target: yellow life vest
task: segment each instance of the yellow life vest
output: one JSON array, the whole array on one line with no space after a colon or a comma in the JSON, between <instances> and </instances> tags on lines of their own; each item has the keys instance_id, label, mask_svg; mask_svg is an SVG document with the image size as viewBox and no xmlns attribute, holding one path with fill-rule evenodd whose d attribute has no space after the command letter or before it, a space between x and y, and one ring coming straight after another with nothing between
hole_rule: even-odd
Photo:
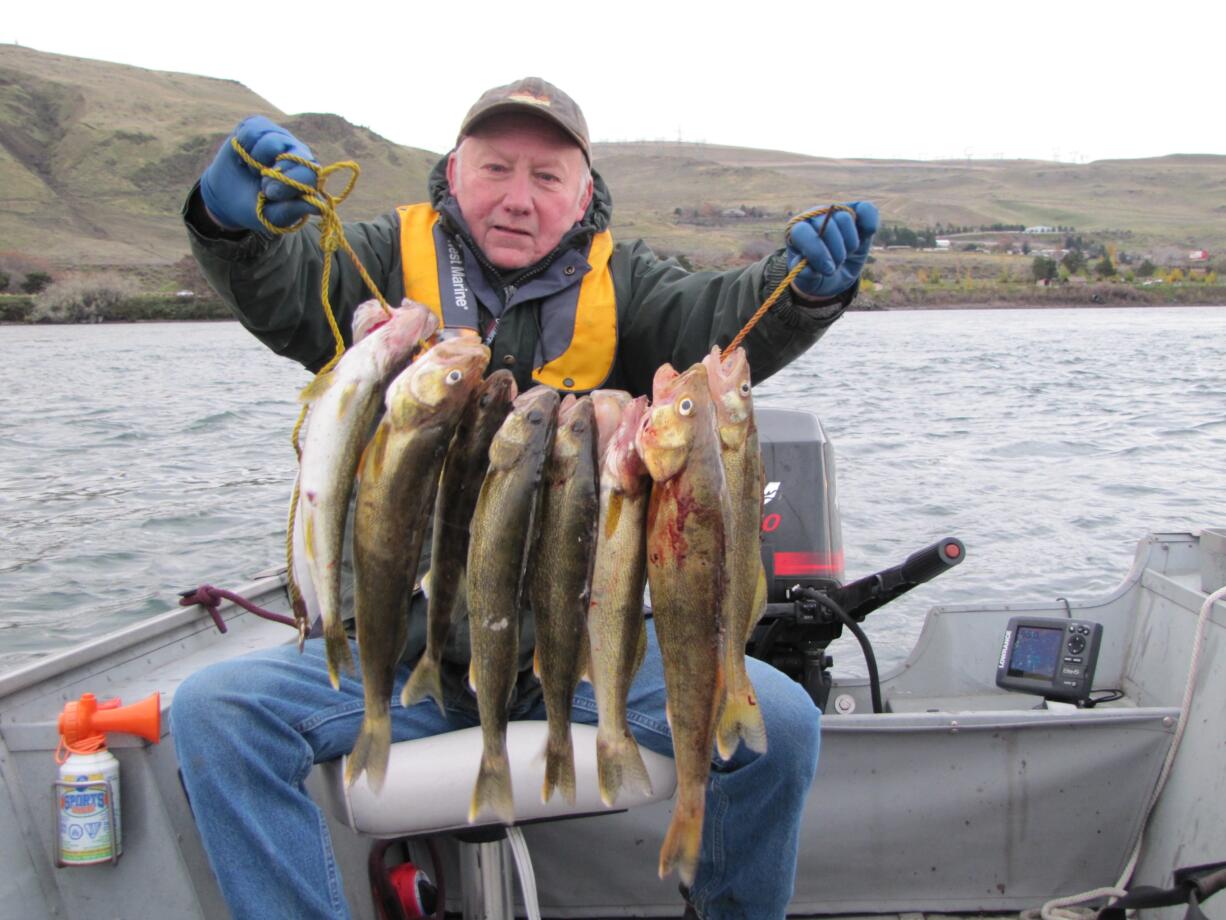
<instances>
[{"instance_id":1,"label":"yellow life vest","mask_svg":"<svg viewBox=\"0 0 1226 920\"><path fill-rule=\"evenodd\" d=\"M548 299L542 306L542 323L546 321L544 310L564 311L548 318L550 322L569 323L570 343L556 356L545 355L546 362L532 371L533 381L564 391L586 391L600 387L610 375L618 348L616 299L610 263L613 247L612 235L606 230L594 235L586 256L590 269L580 282L577 298L572 288ZM478 306L464 282L462 255L455 243L449 240L438 225L440 215L429 203L399 206L401 254L405 296L434 310L444 328L478 331Z\"/></svg>"}]
</instances>

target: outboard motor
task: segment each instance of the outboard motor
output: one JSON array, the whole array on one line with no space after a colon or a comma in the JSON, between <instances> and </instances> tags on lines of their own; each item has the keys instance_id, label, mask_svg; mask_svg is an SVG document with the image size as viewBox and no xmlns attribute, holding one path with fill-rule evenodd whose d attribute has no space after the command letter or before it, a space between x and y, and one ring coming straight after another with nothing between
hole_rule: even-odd
<instances>
[{"instance_id":1,"label":"outboard motor","mask_svg":"<svg viewBox=\"0 0 1226 920\"><path fill-rule=\"evenodd\" d=\"M833 448L816 416L808 412L760 407L755 411L765 471L762 531L762 553L768 588L766 609L747 642L747 654L765 661L804 685L817 706L825 710L832 682L827 646L849 628L861 644L868 665L874 712L882 712L877 668L870 644L858 624L870 612L963 561L966 547L955 537L946 537L908 557L904 562L845 585L842 534L836 492Z\"/></svg>"},{"instance_id":2,"label":"outboard motor","mask_svg":"<svg viewBox=\"0 0 1226 920\"><path fill-rule=\"evenodd\" d=\"M841 585L844 575L844 557L841 527L835 483L835 462L833 448L816 416L808 412L760 407L755 413L766 479L763 501L762 539L763 557L768 587L768 603L785 602L793 585L825 589Z\"/></svg>"}]
</instances>

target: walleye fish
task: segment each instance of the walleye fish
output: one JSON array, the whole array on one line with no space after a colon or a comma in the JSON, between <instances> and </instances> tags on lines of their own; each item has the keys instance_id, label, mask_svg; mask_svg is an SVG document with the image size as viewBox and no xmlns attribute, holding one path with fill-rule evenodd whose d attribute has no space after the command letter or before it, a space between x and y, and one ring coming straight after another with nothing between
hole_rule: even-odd
<instances>
[{"instance_id":1,"label":"walleye fish","mask_svg":"<svg viewBox=\"0 0 1226 920\"><path fill-rule=\"evenodd\" d=\"M297 478L290 500L296 504L291 508L294 523L291 537L292 545L289 570L287 574L287 589L290 597L296 623L300 631L299 646L300 651L309 631L312 619L319 614L319 606L306 564L304 521L300 506L299 484ZM354 311L351 323L353 345L357 345L372 331L387 322L391 318L377 299L370 299L359 304ZM301 441L305 441L308 427L305 423L299 436ZM402 301L402 307L412 307L412 302L406 299Z\"/></svg>"},{"instance_id":2,"label":"walleye fish","mask_svg":"<svg viewBox=\"0 0 1226 920\"><path fill-rule=\"evenodd\" d=\"M698 363L680 375L666 363L655 374L653 406L637 437L637 447L653 480L647 523L647 570L656 629L663 659L668 719L672 734L678 786L672 819L660 851L659 877L676 868L684 885L692 884L700 852L706 786L711 765L715 718L723 699L722 610L726 581L727 527L730 511L705 366Z\"/></svg>"},{"instance_id":3,"label":"walleye fish","mask_svg":"<svg viewBox=\"0 0 1226 920\"><path fill-rule=\"evenodd\" d=\"M632 793L649 796L653 790L636 741L629 729L626 712L628 691L646 652L646 633L643 612L643 590L646 577L646 522L650 480L634 441L647 411L647 397L639 397L628 404L608 438L600 468L599 511L596 555L587 620L590 643L590 670L598 710L597 763L601 801L612 807L623 785ZM601 440L607 440L602 425Z\"/></svg>"},{"instance_id":4,"label":"walleye fish","mask_svg":"<svg viewBox=\"0 0 1226 920\"><path fill-rule=\"evenodd\" d=\"M456 339L435 345L394 379L386 392L386 411L361 459L353 538L355 585L354 604L366 709L361 730L346 765L345 781L350 787L365 770L370 788L377 794L385 782L391 735L389 704L396 667L407 639L409 605L425 530L447 449L469 396L480 383L491 353L478 339Z\"/></svg>"},{"instance_id":5,"label":"walleye fish","mask_svg":"<svg viewBox=\"0 0 1226 920\"><path fill-rule=\"evenodd\" d=\"M596 469L597 436L592 398L567 395L559 406L554 440L542 487L540 521L536 543L532 555L528 583L530 603L535 622L534 670L541 683L548 721L542 801L548 802L557 788L570 805L576 800L576 782L570 720L572 698L587 663L587 638L586 619L596 541L596 527L599 503Z\"/></svg>"},{"instance_id":6,"label":"walleye fish","mask_svg":"<svg viewBox=\"0 0 1226 920\"><path fill-rule=\"evenodd\" d=\"M491 374L470 399L461 417L446 456L435 502L430 569L426 580L428 584L427 641L425 650L402 691L401 702L406 707L431 696L445 715L440 666L453 618L463 598L471 519L488 466L490 445L518 393L510 370L500 369Z\"/></svg>"},{"instance_id":7,"label":"walleye fish","mask_svg":"<svg viewBox=\"0 0 1226 920\"><path fill-rule=\"evenodd\" d=\"M407 364L420 343L435 333L438 319L426 307L416 306L394 311L391 319L346 352L333 370L314 379L299 397L311 405L299 470L300 502L307 567L322 612L329 676L333 687L339 687L339 668L352 671L353 663L342 621L341 604L341 566L344 532L355 473L387 382Z\"/></svg>"},{"instance_id":8,"label":"walleye fish","mask_svg":"<svg viewBox=\"0 0 1226 920\"><path fill-rule=\"evenodd\" d=\"M752 751L765 752L767 748L765 723L745 663L745 642L765 603L765 579L760 540L764 478L761 452L753 412L750 369L744 348L738 348L724 360L717 346L702 362L707 368L731 510L727 586L724 615L725 643L724 667L727 695L715 734L720 757L728 761L733 755L741 738Z\"/></svg>"},{"instance_id":9,"label":"walleye fish","mask_svg":"<svg viewBox=\"0 0 1226 920\"><path fill-rule=\"evenodd\" d=\"M466 582L472 657L468 679L477 696L484 748L469 812L470 824L488 810L508 824L514 820L510 770L506 747L507 705L516 681L519 625L526 552L533 542L540 482L553 439L558 393L538 385L517 397L489 449L489 466L472 519Z\"/></svg>"}]
</instances>

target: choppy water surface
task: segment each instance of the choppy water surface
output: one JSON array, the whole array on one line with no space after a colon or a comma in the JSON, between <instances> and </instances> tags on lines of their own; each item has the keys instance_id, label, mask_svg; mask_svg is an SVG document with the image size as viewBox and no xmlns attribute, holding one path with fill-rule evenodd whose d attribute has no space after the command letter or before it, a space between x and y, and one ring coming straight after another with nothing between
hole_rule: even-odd
<instances>
[{"instance_id":1,"label":"choppy water surface","mask_svg":"<svg viewBox=\"0 0 1226 920\"><path fill-rule=\"evenodd\" d=\"M756 390L761 403L815 410L835 442L848 578L874 571L949 533L967 543L968 559L958 569L867 618L884 669L905 657L931 604L1094 596L1115 586L1127 570L1137 540L1152 530L1186 530L1226 523L1226 307L1155 309L905 312L850 314L808 354ZM234 323L0 329L0 671L163 610L176 601L176 591L204 582L233 587L282 558L283 524L294 467L288 436L306 371L268 352ZM853 644L834 647L838 672L862 670Z\"/></svg>"}]
</instances>

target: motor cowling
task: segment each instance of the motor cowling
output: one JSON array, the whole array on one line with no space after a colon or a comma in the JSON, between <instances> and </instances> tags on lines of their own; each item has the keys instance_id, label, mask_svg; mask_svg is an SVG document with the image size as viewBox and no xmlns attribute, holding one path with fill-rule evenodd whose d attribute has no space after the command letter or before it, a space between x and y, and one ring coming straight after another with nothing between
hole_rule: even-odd
<instances>
[{"instance_id":1,"label":"motor cowling","mask_svg":"<svg viewBox=\"0 0 1226 920\"><path fill-rule=\"evenodd\" d=\"M767 578L769 603L788 602L788 590L796 585L826 589L840 585L844 577L844 554L835 480L835 460L832 446L817 416L805 411L760 407L755 412L764 466L765 482L761 528L763 561Z\"/></svg>"}]
</instances>

